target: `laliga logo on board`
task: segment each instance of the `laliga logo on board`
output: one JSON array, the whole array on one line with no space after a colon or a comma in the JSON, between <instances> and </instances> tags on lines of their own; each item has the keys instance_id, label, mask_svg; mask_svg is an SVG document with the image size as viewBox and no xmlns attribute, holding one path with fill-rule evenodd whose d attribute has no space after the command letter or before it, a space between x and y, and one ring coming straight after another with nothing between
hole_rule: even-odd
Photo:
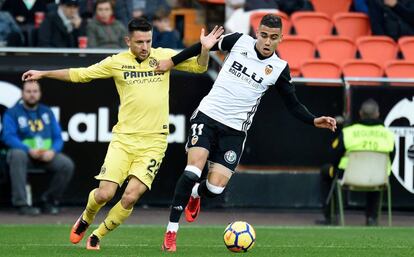
<instances>
[{"instance_id":1,"label":"laliga logo on board","mask_svg":"<svg viewBox=\"0 0 414 257\"><path fill-rule=\"evenodd\" d=\"M394 132L396 136L395 144L396 154L392 164L392 172L399 182L402 185L410 192L414 194L414 187L413 183L414 169L413 148L414 142L414 95L412 100L405 98L399 101L391 110L388 114L385 120L385 126L389 127ZM390 126L391 123L400 118L408 119L409 126Z\"/></svg>"},{"instance_id":2,"label":"laliga logo on board","mask_svg":"<svg viewBox=\"0 0 414 257\"><path fill-rule=\"evenodd\" d=\"M62 127L67 127L67 131L62 131L62 137L64 141L72 140L79 143L86 142L109 142L112 136L109 118L110 116L110 109L106 107L98 107L97 113L86 113L82 112L78 113L73 113L66 124L61 123ZM13 107L21 97L21 89L17 86L4 81L0 81L0 106L7 108ZM185 131L185 115L181 114L169 114L170 124L174 129L168 136L168 143L184 143L186 138ZM50 108L59 122L60 119L60 113L61 107L54 106ZM1 120L2 118L0 113L0 132L2 128ZM84 130L80 130L80 125L83 124L85 128Z\"/></svg>"}]
</instances>

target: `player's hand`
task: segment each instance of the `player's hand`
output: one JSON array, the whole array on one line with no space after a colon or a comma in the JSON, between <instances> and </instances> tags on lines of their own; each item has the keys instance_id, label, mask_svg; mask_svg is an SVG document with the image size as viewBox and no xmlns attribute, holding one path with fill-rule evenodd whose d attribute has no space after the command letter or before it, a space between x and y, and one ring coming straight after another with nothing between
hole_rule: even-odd
<instances>
[{"instance_id":1,"label":"player's hand","mask_svg":"<svg viewBox=\"0 0 414 257\"><path fill-rule=\"evenodd\" d=\"M155 71L160 72L165 72L173 68L171 67L174 67L174 63L173 62L170 57L170 59L162 60L159 61L157 66L155 70Z\"/></svg>"},{"instance_id":2,"label":"player's hand","mask_svg":"<svg viewBox=\"0 0 414 257\"><path fill-rule=\"evenodd\" d=\"M336 121L334 118L325 116L320 116L322 117L315 118L314 121L314 125L319 128L326 128L332 131L333 132L335 131L337 127L336 125Z\"/></svg>"},{"instance_id":3,"label":"player's hand","mask_svg":"<svg viewBox=\"0 0 414 257\"><path fill-rule=\"evenodd\" d=\"M224 28L221 26L215 26L213 30L212 30L206 37L204 28L202 28L200 36L200 41L202 45L205 49L209 50L219 41L221 36L224 32Z\"/></svg>"},{"instance_id":4,"label":"player's hand","mask_svg":"<svg viewBox=\"0 0 414 257\"><path fill-rule=\"evenodd\" d=\"M37 80L41 79L43 77L43 73L42 71L34 70L30 70L26 72L22 75L22 81Z\"/></svg>"},{"instance_id":5,"label":"player's hand","mask_svg":"<svg viewBox=\"0 0 414 257\"><path fill-rule=\"evenodd\" d=\"M45 162L48 162L52 160L54 158L55 154L55 152L51 150L45 150L47 151L43 151L40 157L40 161L41 160Z\"/></svg>"}]
</instances>

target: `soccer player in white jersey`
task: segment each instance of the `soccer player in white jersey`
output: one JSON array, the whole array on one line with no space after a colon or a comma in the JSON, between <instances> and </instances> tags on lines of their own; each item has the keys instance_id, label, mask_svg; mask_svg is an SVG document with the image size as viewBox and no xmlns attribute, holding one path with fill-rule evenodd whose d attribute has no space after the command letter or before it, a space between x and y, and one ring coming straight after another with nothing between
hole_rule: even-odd
<instances>
[{"instance_id":1,"label":"soccer player in white jersey","mask_svg":"<svg viewBox=\"0 0 414 257\"><path fill-rule=\"evenodd\" d=\"M294 86L290 82L290 72L287 62L281 59L276 55L275 51L282 38L282 25L281 20L277 15L267 14L261 21L256 35L257 39L238 33L225 35L211 50L229 51L228 55L218 76L209 94L203 99L191 118L191 127L187 144L188 155L187 166L177 182L176 186L169 220L162 247L164 251L176 251L176 237L179 225L180 216L185 209L186 220L193 223L200 210L200 197L209 198L216 197L223 192L239 161L242 153L247 133L261 98L269 87L276 87L289 111L301 121L319 128L336 129L336 122L334 118L324 116L316 117L303 105L297 99ZM199 43L185 50L168 60L162 61L159 65L160 70L167 70L188 58L200 53L202 45ZM207 160L209 169L207 179L197 183Z\"/></svg>"}]
</instances>

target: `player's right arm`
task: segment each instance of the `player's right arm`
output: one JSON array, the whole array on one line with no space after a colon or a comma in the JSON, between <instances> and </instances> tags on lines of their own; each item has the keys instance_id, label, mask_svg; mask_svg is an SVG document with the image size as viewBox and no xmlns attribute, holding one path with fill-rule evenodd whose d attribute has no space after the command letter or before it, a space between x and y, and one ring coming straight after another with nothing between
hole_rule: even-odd
<instances>
[{"instance_id":1,"label":"player's right arm","mask_svg":"<svg viewBox=\"0 0 414 257\"><path fill-rule=\"evenodd\" d=\"M60 80L65 81L70 81L69 70L70 69L62 69L58 70L50 70L42 71L34 70L30 70L26 72L22 75L22 80L25 81L34 80L38 80L44 78L48 78Z\"/></svg>"},{"instance_id":2,"label":"player's right arm","mask_svg":"<svg viewBox=\"0 0 414 257\"><path fill-rule=\"evenodd\" d=\"M111 69L113 62L111 57L107 57L107 58L98 63L97 63L86 68L75 68L55 70L37 71L39 70L30 70L26 72L22 75L22 81L33 80L38 80L44 78L48 78L60 80L64 81L77 82L82 82L82 83L91 81L92 79L107 78L111 77L112 73Z\"/></svg>"}]
</instances>

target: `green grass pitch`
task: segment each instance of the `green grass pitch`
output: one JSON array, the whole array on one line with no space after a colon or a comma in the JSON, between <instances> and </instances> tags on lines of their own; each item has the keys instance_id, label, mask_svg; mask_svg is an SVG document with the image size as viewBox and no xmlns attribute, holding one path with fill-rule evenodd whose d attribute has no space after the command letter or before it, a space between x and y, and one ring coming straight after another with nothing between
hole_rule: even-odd
<instances>
[{"instance_id":1,"label":"green grass pitch","mask_svg":"<svg viewBox=\"0 0 414 257\"><path fill-rule=\"evenodd\" d=\"M157 225L151 226L128 225L122 226L107 236L101 243L101 251L89 251L85 250L86 237L78 245L72 245L69 241L70 225L0 225L0 257L13 256L13 257L24 256L38 257L60 256L97 256L104 257L115 256L119 257L188 256L194 257L203 256L231 256L235 255L273 257L304 257L308 256L323 257L349 257L360 256L385 257L414 256L414 228L384 227L373 228L357 227L287 227L259 226L255 227L257 235L256 243L253 249L246 253L233 253L227 250L223 243L222 234L225 226L181 226L178 237L178 251L174 253L162 253L160 248L165 228ZM87 233L92 232L91 227Z\"/></svg>"}]
</instances>

